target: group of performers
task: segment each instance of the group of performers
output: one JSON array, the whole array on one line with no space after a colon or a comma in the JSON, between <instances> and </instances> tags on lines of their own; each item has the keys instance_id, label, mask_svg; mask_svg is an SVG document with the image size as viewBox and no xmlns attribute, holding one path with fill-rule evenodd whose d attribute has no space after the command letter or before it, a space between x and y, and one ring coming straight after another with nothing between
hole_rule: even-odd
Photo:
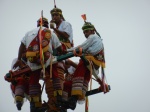
<instances>
[{"instance_id":1,"label":"group of performers","mask_svg":"<svg viewBox=\"0 0 150 112\"><path fill-rule=\"evenodd\" d=\"M98 35L94 25L89 22L86 22L85 15L84 18L85 22L82 28L84 34L87 40L80 45L74 47L73 38L73 30L71 24L65 20L61 9L54 7L50 12L52 19L49 25L48 19L42 16L37 22L37 26L35 29L28 31L22 39L21 42L18 53L18 57L13 60L12 64L12 68L11 72L7 73L4 79L11 83L11 88L16 104L17 109L21 111L25 96L29 100L30 104L30 112L67 112L67 109L72 109L73 111L76 107L77 102L84 101L86 96L88 89L89 82L92 77L93 70L97 76L95 76L96 80L100 85L100 89L105 93L109 92L108 85L98 76L99 72L99 68L105 68L104 47L101 37ZM52 63L54 56L59 56L64 55L70 53L68 52L73 52L73 54L82 58L77 62L73 62L72 60L68 59L63 60L56 63ZM39 80L43 80L45 85L45 90L49 101L43 103L41 98L42 90L43 89L39 81ZM21 71L26 68L30 68L26 71L15 77L13 75L15 71ZM80 50L80 53L77 53L76 50Z\"/></svg>"}]
</instances>

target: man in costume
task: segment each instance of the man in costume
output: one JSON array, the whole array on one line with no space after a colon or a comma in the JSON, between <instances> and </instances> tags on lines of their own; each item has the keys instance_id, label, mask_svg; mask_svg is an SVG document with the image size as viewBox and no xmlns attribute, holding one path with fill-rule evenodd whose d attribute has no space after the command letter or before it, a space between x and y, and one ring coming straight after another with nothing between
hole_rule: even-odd
<instances>
[{"instance_id":1,"label":"man in costume","mask_svg":"<svg viewBox=\"0 0 150 112\"><path fill-rule=\"evenodd\" d=\"M16 104L17 109L20 110L21 110L21 108L24 102L24 98L29 99L28 96L28 90L29 84L28 86L29 82L29 74L24 74L21 76L15 78L7 77L6 77L7 75L11 76L10 73L10 72L6 74L5 78L5 80L8 80L6 81L11 82L10 86L12 93L13 96ZM19 68L19 67L14 70L13 67L14 63L16 63L17 59L16 57L12 62L11 68L12 72L20 69ZM25 66L25 64L26 63L22 62L22 66Z\"/></svg>"},{"instance_id":2,"label":"man in costume","mask_svg":"<svg viewBox=\"0 0 150 112\"><path fill-rule=\"evenodd\" d=\"M53 53L52 46L60 52L62 52L60 40L59 42L58 38L55 33L51 32L49 28L48 27L48 21L46 18L42 17L37 22L37 28L34 29L26 33L26 34L21 41L21 44L19 50L17 62L14 64L14 68L16 68L18 66L22 67L21 66L21 57L23 53L24 50L26 50L27 65L30 67L32 72L30 73L29 86L30 105L30 108L31 112L38 112L42 111L40 110L42 106L41 97L41 86L39 82L40 77L41 73L45 73L43 75L45 82L47 88L47 83L49 83L50 79L53 84L55 91L53 92L58 93L62 93L62 91L59 78L58 77L58 73L56 69L57 64L53 64L50 70L50 66L52 61L52 55ZM42 50L43 54L42 55L44 58L43 63L44 61L44 65L42 65L41 62L42 61L40 58L41 54L40 50ZM50 71L52 68L52 76L50 75Z\"/></svg>"},{"instance_id":3,"label":"man in costume","mask_svg":"<svg viewBox=\"0 0 150 112\"><path fill-rule=\"evenodd\" d=\"M63 16L62 11L61 9L54 7L56 8L54 8L50 11L52 19L50 23L50 27L51 27L58 37L62 44L62 49L65 50L66 50L72 47L73 45L73 32L72 27L70 23L66 21L65 20ZM62 85L63 85L64 77L64 61L58 63L58 68L59 76L62 81ZM57 25L56 26L55 28L53 24ZM57 51L55 50L56 51L56 55L57 55Z\"/></svg>"},{"instance_id":4,"label":"man in costume","mask_svg":"<svg viewBox=\"0 0 150 112\"><path fill-rule=\"evenodd\" d=\"M64 16L63 18L62 10L58 8L54 8L50 11L52 19L50 22L51 23L50 26L54 31L57 35L63 46L63 49L71 48L73 45L73 32L71 24L69 22L65 21Z\"/></svg>"},{"instance_id":5,"label":"man in costume","mask_svg":"<svg viewBox=\"0 0 150 112\"><path fill-rule=\"evenodd\" d=\"M73 45L73 34L72 27L70 23L66 21L65 20L62 14L62 10L58 8L54 7L56 8L53 8L50 12L52 19L50 22L50 29L51 27L56 34L61 42L62 46L62 49L65 50L72 47ZM55 102L57 105L57 100L55 96L53 96L53 90L54 92L53 86L51 83L46 89L46 91L50 91L46 93L48 93L49 99L48 103L50 107L48 111L49 112L54 111L59 112L60 110L60 109L56 107ZM63 90L63 86L65 70L64 64L65 65L64 61L60 61L62 62L58 62L58 64L57 69L58 73L61 83L61 87ZM54 51L53 55L59 55L59 53L54 48ZM59 95L62 95L62 93L59 93Z\"/></svg>"},{"instance_id":6,"label":"man in costume","mask_svg":"<svg viewBox=\"0 0 150 112\"><path fill-rule=\"evenodd\" d=\"M82 48L83 52L85 53L85 57L89 62L91 66L91 69L95 69L93 70L98 71L99 69L99 67L105 67L104 52L104 47L102 41L102 40L99 36L95 34L95 30L94 25L86 21L82 28L84 34L87 39L87 40L80 45L74 48L69 49L66 51L73 51L78 48ZM73 110L76 108L76 104L77 100L79 101L83 101L85 99L85 95L88 90L88 84L91 78L91 72L87 67L83 60L81 58L79 62L79 63L74 73L72 81L72 87L71 96L68 100L68 102L66 102L68 107L66 108L69 108ZM99 84L102 85L102 81L100 80L99 79Z\"/></svg>"}]
</instances>

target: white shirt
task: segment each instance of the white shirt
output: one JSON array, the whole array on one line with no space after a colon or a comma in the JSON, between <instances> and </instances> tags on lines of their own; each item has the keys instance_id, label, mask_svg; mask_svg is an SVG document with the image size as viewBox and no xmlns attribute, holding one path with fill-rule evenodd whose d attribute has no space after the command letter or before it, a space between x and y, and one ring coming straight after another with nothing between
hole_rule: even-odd
<instances>
[{"instance_id":1,"label":"white shirt","mask_svg":"<svg viewBox=\"0 0 150 112\"><path fill-rule=\"evenodd\" d=\"M69 39L72 44L73 42L73 32L72 27L70 23L66 21L62 21L58 29L59 30L65 32L69 35Z\"/></svg>"},{"instance_id":2,"label":"white shirt","mask_svg":"<svg viewBox=\"0 0 150 112\"><path fill-rule=\"evenodd\" d=\"M28 47L32 41L37 35L40 28L41 27L38 27L26 33L24 37L23 37L21 41L26 47L27 49ZM49 52L53 53L52 49L52 45L54 48L59 48L57 47L61 46L61 44L58 38L55 33L51 32L51 36L49 46ZM42 65L38 65L34 63L29 63L31 62L27 61L28 66L30 67L32 71L36 70L42 67L40 66ZM50 63L50 59L51 57L46 61L45 66L46 68ZM42 27L43 30L45 27Z\"/></svg>"},{"instance_id":3,"label":"white shirt","mask_svg":"<svg viewBox=\"0 0 150 112\"><path fill-rule=\"evenodd\" d=\"M100 52L103 48L103 45L102 40L99 36L95 34L91 34L91 36L90 34L86 41L82 43L82 44L78 46L67 50L68 51L74 50L75 49L79 47L81 47L84 52L87 53L94 55L95 55Z\"/></svg>"}]
</instances>

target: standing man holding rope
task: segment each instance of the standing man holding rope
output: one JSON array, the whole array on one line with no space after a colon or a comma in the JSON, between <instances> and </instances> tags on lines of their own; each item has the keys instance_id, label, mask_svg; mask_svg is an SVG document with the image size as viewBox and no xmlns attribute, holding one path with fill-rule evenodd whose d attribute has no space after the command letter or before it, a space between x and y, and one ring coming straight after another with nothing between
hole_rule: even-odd
<instances>
[{"instance_id":1,"label":"standing man holding rope","mask_svg":"<svg viewBox=\"0 0 150 112\"><path fill-rule=\"evenodd\" d=\"M54 7L50 12L52 19L50 22L50 28L53 29L54 32L58 37L62 45L63 52L64 51L67 49L71 48L73 45L73 32L72 27L70 23L66 21L65 20L62 13L62 10L56 7L56 5L54 5ZM61 98L62 94L62 93L57 94L57 93L54 93L54 89L53 88L54 84L53 86L50 82L49 84L47 82L47 86L48 85L50 85L46 87L46 92L49 97L48 102L49 107L50 107L48 111L49 112L53 111L58 112L60 112L60 109L56 107L55 102L57 105L57 98ZM64 78L65 70L64 63L65 65L64 61L60 61L62 62L58 62L56 66L57 66L57 70L59 77L61 85L62 90L63 88ZM58 51L54 49L54 51L53 55L59 55ZM53 92L54 94L53 96Z\"/></svg>"},{"instance_id":2,"label":"standing man holding rope","mask_svg":"<svg viewBox=\"0 0 150 112\"><path fill-rule=\"evenodd\" d=\"M64 51L65 51L73 46L73 32L72 27L70 23L64 20L64 18L62 14L62 10L58 8L54 8L50 11L52 19L50 23L50 27L51 27L58 37L62 45L63 52ZM63 85L64 77L64 61L60 62L58 62L58 68L59 76L62 81L61 85ZM54 49L54 51L56 51L54 55L60 55L56 52L58 51ZM57 25L56 26L56 28L55 28L53 24ZM62 87L63 89L63 86Z\"/></svg>"}]
</instances>

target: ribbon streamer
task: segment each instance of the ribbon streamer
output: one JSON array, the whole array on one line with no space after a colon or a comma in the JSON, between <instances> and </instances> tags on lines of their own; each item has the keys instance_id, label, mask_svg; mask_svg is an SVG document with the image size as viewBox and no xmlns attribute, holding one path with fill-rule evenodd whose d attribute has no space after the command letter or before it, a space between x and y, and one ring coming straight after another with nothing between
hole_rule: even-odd
<instances>
[{"instance_id":1,"label":"ribbon streamer","mask_svg":"<svg viewBox=\"0 0 150 112\"><path fill-rule=\"evenodd\" d=\"M43 71L43 77L45 77L45 71L44 58L42 46L42 40L43 38L42 33L43 19L43 9L41 12L40 25L39 38L39 44L40 56L40 60Z\"/></svg>"}]
</instances>

